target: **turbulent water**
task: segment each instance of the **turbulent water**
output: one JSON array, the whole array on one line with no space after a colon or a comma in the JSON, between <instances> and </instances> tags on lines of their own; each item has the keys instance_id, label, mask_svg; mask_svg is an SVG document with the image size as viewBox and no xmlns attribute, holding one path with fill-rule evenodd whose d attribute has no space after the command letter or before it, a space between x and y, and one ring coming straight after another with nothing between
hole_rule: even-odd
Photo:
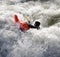
<instances>
[{"instance_id":1,"label":"turbulent water","mask_svg":"<svg viewBox=\"0 0 60 57\"><path fill-rule=\"evenodd\" d=\"M32 2L18 3L14 3L16 2L12 3L0 2L0 57L60 57L60 3L59 5L60 1L60 0L56 1L52 0L51 1L41 2ZM33 29L31 29L24 33L20 31L14 21L14 14L17 14L19 17L20 18L26 21L26 19L27 15L30 19L32 24L37 20L41 22L40 28L39 30Z\"/></svg>"}]
</instances>

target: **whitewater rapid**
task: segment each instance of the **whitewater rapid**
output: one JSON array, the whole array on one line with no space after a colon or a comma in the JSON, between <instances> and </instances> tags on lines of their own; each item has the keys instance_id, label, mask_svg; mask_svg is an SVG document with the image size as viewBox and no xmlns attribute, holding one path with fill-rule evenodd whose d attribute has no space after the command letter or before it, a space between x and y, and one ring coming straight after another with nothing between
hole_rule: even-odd
<instances>
[{"instance_id":1,"label":"whitewater rapid","mask_svg":"<svg viewBox=\"0 0 60 57\"><path fill-rule=\"evenodd\" d=\"M0 6L0 57L60 57L60 5L56 3L53 3L48 1L48 2L43 3L41 2L42 3L38 2L30 2L20 3L16 3L12 5L7 3L1 3ZM32 24L37 20L41 22L40 28L39 30L33 29L31 29L24 33L20 31L14 21L14 14L17 14L19 18L20 18L25 21L27 20L24 18L28 16L30 19Z\"/></svg>"}]
</instances>

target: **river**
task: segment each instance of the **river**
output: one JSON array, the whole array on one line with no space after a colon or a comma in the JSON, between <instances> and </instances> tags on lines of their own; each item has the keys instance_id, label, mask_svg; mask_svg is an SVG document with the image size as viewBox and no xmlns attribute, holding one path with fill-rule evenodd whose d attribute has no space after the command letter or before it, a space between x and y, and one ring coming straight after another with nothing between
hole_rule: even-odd
<instances>
[{"instance_id":1,"label":"river","mask_svg":"<svg viewBox=\"0 0 60 57\"><path fill-rule=\"evenodd\" d=\"M16 2L16 3L14 2L10 3L12 2L8 3L8 1L6 4L6 1L0 2L0 57L60 57L60 0L56 1L58 0L53 1L55 0L49 0L51 1L37 2L33 2L33 1L21 3ZM14 21L14 14L17 14L19 17L20 18L26 21L25 17L27 17L27 15L30 19L32 24L35 24L33 23L37 20L41 22L40 28L39 30L33 29L31 29L27 31L24 33L20 31Z\"/></svg>"}]
</instances>

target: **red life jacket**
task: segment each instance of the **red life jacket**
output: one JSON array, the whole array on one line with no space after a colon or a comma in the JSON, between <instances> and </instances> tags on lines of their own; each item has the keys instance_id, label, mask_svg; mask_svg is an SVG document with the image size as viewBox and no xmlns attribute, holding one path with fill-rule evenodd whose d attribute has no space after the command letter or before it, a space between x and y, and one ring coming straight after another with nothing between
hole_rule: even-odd
<instances>
[{"instance_id":1,"label":"red life jacket","mask_svg":"<svg viewBox=\"0 0 60 57\"><path fill-rule=\"evenodd\" d=\"M21 31L25 31L29 29L29 27L27 23L22 21L23 20L18 19L18 16L16 15L14 15L15 22L19 24L19 27Z\"/></svg>"}]
</instances>

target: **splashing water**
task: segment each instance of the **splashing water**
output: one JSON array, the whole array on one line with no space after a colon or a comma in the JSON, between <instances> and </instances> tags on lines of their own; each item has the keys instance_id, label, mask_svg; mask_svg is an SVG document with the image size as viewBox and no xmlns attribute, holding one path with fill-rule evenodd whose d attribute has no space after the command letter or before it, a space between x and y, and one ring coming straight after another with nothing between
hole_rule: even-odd
<instances>
[{"instance_id":1,"label":"splashing water","mask_svg":"<svg viewBox=\"0 0 60 57\"><path fill-rule=\"evenodd\" d=\"M48 2L43 3L37 2L26 2L28 3L24 2L26 3L19 3L11 5L9 4L0 4L0 57L60 57L60 5L56 3ZM13 19L14 14L17 14L19 17L20 18L24 20L25 20L25 16L29 16L29 17L31 21L31 22L35 22L35 20L39 20L41 23L40 30L32 29L29 30L25 33L24 33L19 30L14 22L14 17Z\"/></svg>"}]
</instances>

